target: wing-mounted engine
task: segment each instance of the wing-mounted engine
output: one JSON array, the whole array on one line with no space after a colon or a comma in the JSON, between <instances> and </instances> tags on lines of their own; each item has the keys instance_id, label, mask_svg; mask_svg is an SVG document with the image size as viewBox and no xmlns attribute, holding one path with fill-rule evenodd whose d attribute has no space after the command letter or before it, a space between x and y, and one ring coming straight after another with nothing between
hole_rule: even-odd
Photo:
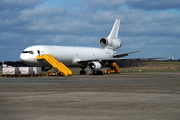
<instances>
[{"instance_id":1,"label":"wing-mounted engine","mask_svg":"<svg viewBox=\"0 0 180 120\"><path fill-rule=\"evenodd\" d=\"M102 67L102 66L99 62L93 61L91 62L89 62L87 66L87 68L93 71L99 71Z\"/></svg>"},{"instance_id":2,"label":"wing-mounted engine","mask_svg":"<svg viewBox=\"0 0 180 120\"><path fill-rule=\"evenodd\" d=\"M100 40L100 44L101 46L109 49L114 49L112 50L117 49L122 46L122 42L121 39L115 38L111 39L105 38L101 38Z\"/></svg>"}]
</instances>

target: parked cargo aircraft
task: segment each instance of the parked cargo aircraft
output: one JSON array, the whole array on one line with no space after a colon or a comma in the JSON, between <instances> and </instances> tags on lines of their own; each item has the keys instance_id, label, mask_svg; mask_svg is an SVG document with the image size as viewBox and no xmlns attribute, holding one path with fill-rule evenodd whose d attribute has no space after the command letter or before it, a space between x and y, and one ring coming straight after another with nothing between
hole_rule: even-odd
<instances>
[{"instance_id":1,"label":"parked cargo aircraft","mask_svg":"<svg viewBox=\"0 0 180 120\"><path fill-rule=\"evenodd\" d=\"M85 68L87 68L95 73L99 72L101 68L109 65L115 61L118 60L125 60L121 57L129 56L128 55L132 53L141 52L139 51L129 52L120 54L116 51L114 51L122 46L122 40L118 38L119 27L120 25L120 20L116 19L111 31L108 37L105 38L101 38L99 42L102 47L104 47L104 49L91 47L81 47L63 46L59 46L41 45L31 46L25 49L20 55L20 59L25 63L31 66L50 67L52 66L45 60L38 60L36 56L40 56L44 54L49 54L51 55L68 67L81 67L81 69L80 74L84 74L86 73ZM161 59L159 58L132 58L135 59Z\"/></svg>"}]
</instances>

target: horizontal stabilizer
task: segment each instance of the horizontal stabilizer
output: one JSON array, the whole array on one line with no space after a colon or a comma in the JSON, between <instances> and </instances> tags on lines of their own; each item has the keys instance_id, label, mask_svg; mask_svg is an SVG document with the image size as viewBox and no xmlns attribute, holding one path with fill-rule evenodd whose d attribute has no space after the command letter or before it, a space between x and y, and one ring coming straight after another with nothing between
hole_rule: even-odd
<instances>
[{"instance_id":1,"label":"horizontal stabilizer","mask_svg":"<svg viewBox=\"0 0 180 120\"><path fill-rule=\"evenodd\" d=\"M114 54L114 57L117 58L123 57L127 56L132 53L140 52L142 51L134 51L132 52L125 53L119 54Z\"/></svg>"}]
</instances>

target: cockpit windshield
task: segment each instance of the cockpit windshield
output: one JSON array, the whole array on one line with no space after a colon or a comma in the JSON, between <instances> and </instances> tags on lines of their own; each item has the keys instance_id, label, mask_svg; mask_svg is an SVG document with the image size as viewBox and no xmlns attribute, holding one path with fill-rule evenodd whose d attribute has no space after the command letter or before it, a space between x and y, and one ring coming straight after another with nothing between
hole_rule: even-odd
<instances>
[{"instance_id":1,"label":"cockpit windshield","mask_svg":"<svg viewBox=\"0 0 180 120\"><path fill-rule=\"evenodd\" d=\"M21 53L25 53L34 54L33 51L24 51Z\"/></svg>"}]
</instances>

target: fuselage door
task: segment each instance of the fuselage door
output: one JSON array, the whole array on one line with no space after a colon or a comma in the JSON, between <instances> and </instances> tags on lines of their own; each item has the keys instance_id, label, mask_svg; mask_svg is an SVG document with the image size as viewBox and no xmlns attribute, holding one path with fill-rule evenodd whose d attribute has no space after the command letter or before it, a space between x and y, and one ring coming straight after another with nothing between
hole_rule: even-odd
<instances>
[{"instance_id":1,"label":"fuselage door","mask_svg":"<svg viewBox=\"0 0 180 120\"><path fill-rule=\"evenodd\" d=\"M37 50L38 56L42 55L40 54L40 50Z\"/></svg>"}]
</instances>

